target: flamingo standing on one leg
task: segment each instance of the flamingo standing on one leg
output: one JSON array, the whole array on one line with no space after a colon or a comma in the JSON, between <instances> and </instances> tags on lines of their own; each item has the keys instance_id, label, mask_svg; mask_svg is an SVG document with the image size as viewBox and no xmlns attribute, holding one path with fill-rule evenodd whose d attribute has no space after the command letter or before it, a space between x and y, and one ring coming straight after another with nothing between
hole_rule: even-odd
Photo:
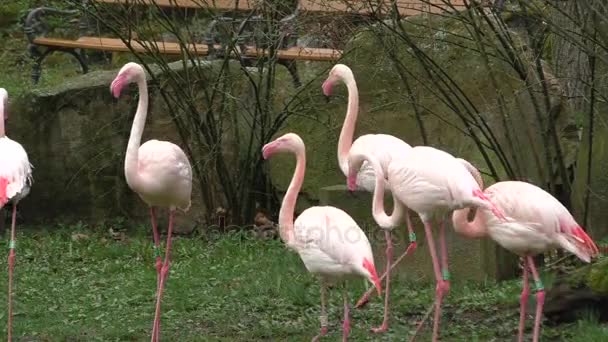
<instances>
[{"instance_id":1,"label":"flamingo standing on one leg","mask_svg":"<svg viewBox=\"0 0 608 342\"><path fill-rule=\"evenodd\" d=\"M0 210L10 201L12 204L12 209L11 232L9 246L8 266L9 270L8 295L8 320L7 324L8 338L8 342L12 341L12 294L16 241L15 233L16 217L16 210L18 202L22 199L29 193L32 180L32 167L29 162L27 154L23 147L17 142L12 140L5 135L5 119L9 116L5 115L8 102L8 93L4 88L0 88Z\"/></svg>"},{"instance_id":2,"label":"flamingo standing on one leg","mask_svg":"<svg viewBox=\"0 0 608 342\"><path fill-rule=\"evenodd\" d=\"M480 206L489 209L499 218L505 220L504 216L483 193L473 176L462 162L448 153L431 147L417 145L399 157L394 157L387 167L387 179L394 197L418 214L424 224L426 237L433 264L436 281L436 293L433 335L433 341L437 341L438 337L441 313L441 305L443 298L449 291L449 278L447 249L444 223L446 214L455 209ZM349 189L356 189L356 174L363 162L368 161L375 170L377 178L385 179L384 173L377 158L373 154L357 153L351 152L348 157L349 171L347 182ZM442 260L438 261L436 250L432 235L431 220L436 216L441 217L439 227L439 241ZM383 196L375 196L378 203L375 203L378 208L383 204ZM417 334L422 325L420 324L415 334Z\"/></svg>"},{"instance_id":3,"label":"flamingo standing on one leg","mask_svg":"<svg viewBox=\"0 0 608 342\"><path fill-rule=\"evenodd\" d=\"M338 143L338 162L343 175L348 176L348 152L373 154L380 161L380 166L385 167L389 164L394 155L399 155L410 149L410 145L392 135L382 134L367 134L359 137L353 142L353 138L358 112L358 91L355 79L351 69L343 64L336 64L331 70L328 77L322 85L324 95L330 96L335 83L342 81L348 89L348 102L346 114ZM393 256L392 237L393 225L379 225L385 231L386 247L386 267L381 279L386 278L384 313L383 322L380 327L371 329L375 332L385 332L388 328L389 288L391 264ZM357 188L370 192L374 191L374 186L381 185L390 191L388 184L384 181L376 185L374 172L368 163L364 163L357 174L356 182ZM396 210L404 211L409 234L410 244L403 255L412 254L416 247L416 237L406 207L395 207ZM372 287L357 302L356 307L360 307L366 304L373 293ZM403 216L401 212L395 218Z\"/></svg>"},{"instance_id":4,"label":"flamingo standing on one leg","mask_svg":"<svg viewBox=\"0 0 608 342\"><path fill-rule=\"evenodd\" d=\"M293 177L283 200L279 215L279 230L280 236L287 246L299 254L307 270L321 278L321 313L320 318L321 326L320 333L312 340L315 341L327 334L328 319L326 309L326 300L327 284L336 281L341 281L346 278L360 276L366 278L375 286L380 296L381 286L376 271L370 243L364 233L347 213L337 208L329 206L317 206L309 208L302 212L294 222L293 217L298 194L302 186L306 166L305 145L299 136L293 133L288 133L267 144L263 148L263 156L265 160L277 153L286 152L295 154L297 162ZM350 329L349 307L346 289L343 285L344 312L343 333L343 341L347 341Z\"/></svg>"},{"instance_id":5,"label":"flamingo standing on one leg","mask_svg":"<svg viewBox=\"0 0 608 342\"><path fill-rule=\"evenodd\" d=\"M150 208L154 239L157 275L157 293L155 317L152 334L152 341L159 341L161 303L163 290L169 270L170 262L171 237L175 210L179 209L185 212L189 209L191 202L192 178L192 168L186 155L181 148L171 142L155 140L149 140L140 146L141 139L146 119L148 107L148 94L145 73L142 67L135 63L127 63L121 69L111 85L111 91L117 99L120 95L121 91L128 83L137 83L139 90L139 100L128 143L125 160L125 174L127 183ZM169 207L169 218L166 247L165 259L161 268L159 246L159 235L157 229L155 209L159 207Z\"/></svg>"},{"instance_id":6,"label":"flamingo standing on one leg","mask_svg":"<svg viewBox=\"0 0 608 342\"><path fill-rule=\"evenodd\" d=\"M523 262L523 288L520 301L520 316L518 341L522 342L525 322L525 312L529 293L528 270L531 271L536 287L536 310L533 335L533 341L537 342L539 338L541 318L544 301L544 288L538 272L535 266L533 256L557 248L562 248L572 253L585 262L590 262L590 259L598 254L598 248L592 240L577 223L570 213L558 200L542 189L529 183L518 181L504 181L492 185L483 192L503 213L513 219L509 222L504 222L497 220L484 209L478 209L472 222L468 222L469 208L454 211L452 218L455 231L470 238L480 238L488 236L504 248L520 256Z\"/></svg>"}]
</instances>

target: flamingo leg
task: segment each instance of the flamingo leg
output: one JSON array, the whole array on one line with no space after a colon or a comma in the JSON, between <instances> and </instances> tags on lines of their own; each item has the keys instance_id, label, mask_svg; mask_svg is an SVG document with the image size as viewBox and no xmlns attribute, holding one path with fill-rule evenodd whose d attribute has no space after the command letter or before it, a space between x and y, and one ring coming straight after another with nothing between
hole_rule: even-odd
<instances>
[{"instance_id":1,"label":"flamingo leg","mask_svg":"<svg viewBox=\"0 0 608 342\"><path fill-rule=\"evenodd\" d=\"M523 342L523 337L525 326L525 313L527 305L529 294L528 269L527 257L522 257L523 265L523 270L522 274L523 282L523 288L520 299L520 316L519 325L518 342Z\"/></svg>"},{"instance_id":2,"label":"flamingo leg","mask_svg":"<svg viewBox=\"0 0 608 342\"><path fill-rule=\"evenodd\" d=\"M167 278L170 265L170 260L171 238L173 226L174 209L170 209L169 216L169 224L168 228L167 237L165 259L160 272L160 281L157 293L155 316L152 335L152 342L159 342L160 326L160 320L161 304L163 291Z\"/></svg>"},{"instance_id":3,"label":"flamingo leg","mask_svg":"<svg viewBox=\"0 0 608 342\"><path fill-rule=\"evenodd\" d=\"M441 314L441 304L445 293L447 293L446 289L444 289L444 284L437 255L435 244L433 240L431 226L430 222L425 220L424 224L428 247L431 255L436 281L436 296L435 303L434 324L432 341L435 342L438 340L439 326ZM423 325L424 319L418 326L412 340L416 337Z\"/></svg>"},{"instance_id":4,"label":"flamingo leg","mask_svg":"<svg viewBox=\"0 0 608 342\"><path fill-rule=\"evenodd\" d=\"M450 285L450 276L448 264L448 256L447 245L445 235L445 218L439 222L439 241L441 253L441 271L443 283L443 291L444 291L443 295L447 295L449 291Z\"/></svg>"},{"instance_id":5,"label":"flamingo leg","mask_svg":"<svg viewBox=\"0 0 608 342\"><path fill-rule=\"evenodd\" d=\"M154 244L153 251L155 259L156 259L155 264L157 272L157 291L160 284L160 273L162 265L160 247L159 236L158 227L157 229L156 208L154 207L150 207L151 225L152 223Z\"/></svg>"},{"instance_id":6,"label":"flamingo leg","mask_svg":"<svg viewBox=\"0 0 608 342\"><path fill-rule=\"evenodd\" d=\"M13 204L11 230L11 239L9 245L9 251L8 262L9 272L8 295L8 319L7 328L8 338L8 342L12 342L12 323L13 313L12 299L13 277L15 257L15 253L16 241L15 236L16 214L16 204Z\"/></svg>"},{"instance_id":7,"label":"flamingo leg","mask_svg":"<svg viewBox=\"0 0 608 342\"><path fill-rule=\"evenodd\" d=\"M393 251L391 231L389 230L385 230L385 237L387 246L386 249L386 274L385 295L384 312L383 321L381 326L376 328L372 328L372 332L379 333L384 332L388 330L388 326L389 314L388 310L389 306L390 282L390 277L391 263L393 255Z\"/></svg>"},{"instance_id":8,"label":"flamingo leg","mask_svg":"<svg viewBox=\"0 0 608 342\"><path fill-rule=\"evenodd\" d=\"M328 330L328 319L326 307L327 307L327 285L323 280L321 283L321 303L320 326L320 330L319 334L312 339L312 342L320 341L318 340L327 334Z\"/></svg>"},{"instance_id":9,"label":"flamingo leg","mask_svg":"<svg viewBox=\"0 0 608 342\"><path fill-rule=\"evenodd\" d=\"M538 342L539 338L541 318L542 318L542 313L545 296L544 287L534 263L533 256L527 256L528 264L535 282L536 292L536 309L534 326L533 337L533 342Z\"/></svg>"},{"instance_id":10,"label":"flamingo leg","mask_svg":"<svg viewBox=\"0 0 608 342\"><path fill-rule=\"evenodd\" d=\"M407 248L405 252L396 259L389 268L385 269L384 273L380 276L380 281L384 280L387 276L388 272L393 270L407 255L412 255L417 247L416 239L416 235L413 228L407 207L405 213L410 243ZM374 287L370 286L358 301L355 306L355 308L361 308L367 304L371 296L377 293Z\"/></svg>"},{"instance_id":11,"label":"flamingo leg","mask_svg":"<svg viewBox=\"0 0 608 342\"><path fill-rule=\"evenodd\" d=\"M348 300L348 296L347 289L345 283L344 283L342 287L343 294L344 308L343 334L343 342L347 342L350 331L350 310Z\"/></svg>"}]
</instances>

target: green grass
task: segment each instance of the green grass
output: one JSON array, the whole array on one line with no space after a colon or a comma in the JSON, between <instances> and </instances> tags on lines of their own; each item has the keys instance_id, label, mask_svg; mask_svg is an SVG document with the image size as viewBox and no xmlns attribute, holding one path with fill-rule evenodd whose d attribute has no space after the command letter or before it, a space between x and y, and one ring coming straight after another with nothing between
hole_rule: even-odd
<instances>
[{"instance_id":1,"label":"green grass","mask_svg":"<svg viewBox=\"0 0 608 342\"><path fill-rule=\"evenodd\" d=\"M142 341L149 340L154 311L155 272L148 229L141 229L123 241L116 241L100 233L76 229L90 236L89 240L71 241L72 229L62 228L51 231L21 231L18 237L16 276L14 329L16 336L28 341ZM168 341L235 341L274 340L307 341L318 331L319 291L318 283L304 268L297 255L288 251L279 241L249 240L239 233L211 241L200 238L175 238L172 265L163 302L162 337ZM517 326L519 281L496 285L454 284L444 307L442 341L512 341ZM381 320L382 304L376 296L364 310L352 310L352 341L379 341L404 340L432 300L433 288L429 285L411 283L401 278L392 283L392 325L388 334L374 335L367 330ZM543 327L544 340L587 341L607 340L608 328L590 318L573 324ZM337 340L341 335L342 306L339 290L330 294L330 334L325 340ZM349 286L352 304L364 289L364 281L352 281ZM0 311L0 337L6 334L6 313L4 309ZM429 340L430 323L419 340ZM0 277L0 287L6 289L6 275ZM5 303L7 291L1 290L0 302ZM2 257L2 270L6 270L6 258Z\"/></svg>"}]
</instances>

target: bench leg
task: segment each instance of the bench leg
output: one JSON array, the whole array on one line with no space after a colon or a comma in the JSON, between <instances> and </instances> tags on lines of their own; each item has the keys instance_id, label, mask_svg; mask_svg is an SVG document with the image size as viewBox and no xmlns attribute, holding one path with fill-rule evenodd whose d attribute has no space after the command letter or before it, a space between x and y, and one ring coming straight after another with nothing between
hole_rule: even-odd
<instances>
[{"instance_id":1,"label":"bench leg","mask_svg":"<svg viewBox=\"0 0 608 342\"><path fill-rule=\"evenodd\" d=\"M292 77L293 81L295 87L298 88L301 86L301 83L297 69L297 65L295 60L279 60L278 63L286 67Z\"/></svg>"},{"instance_id":2,"label":"bench leg","mask_svg":"<svg viewBox=\"0 0 608 342\"><path fill-rule=\"evenodd\" d=\"M37 84L40 78L41 74L42 67L42 63L46 57L56 51L64 52L69 54L76 58L80 65L83 74L87 74L89 70L86 61L86 56L84 50L80 49L54 48L47 47L44 51L45 52L41 52L37 46L32 45L29 47L30 55L34 60L34 64L32 67L32 73L31 77L34 84Z\"/></svg>"}]
</instances>

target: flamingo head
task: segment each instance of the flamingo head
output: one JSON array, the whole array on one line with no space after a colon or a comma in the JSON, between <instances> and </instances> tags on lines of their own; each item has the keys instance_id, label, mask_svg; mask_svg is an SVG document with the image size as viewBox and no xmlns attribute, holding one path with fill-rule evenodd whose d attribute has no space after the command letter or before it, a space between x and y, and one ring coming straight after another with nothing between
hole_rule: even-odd
<instances>
[{"instance_id":1,"label":"flamingo head","mask_svg":"<svg viewBox=\"0 0 608 342\"><path fill-rule=\"evenodd\" d=\"M356 181L357 173L355 172L349 172L349 174L347 177L347 186L349 191L353 192L357 190L357 186Z\"/></svg>"},{"instance_id":2,"label":"flamingo head","mask_svg":"<svg viewBox=\"0 0 608 342\"><path fill-rule=\"evenodd\" d=\"M376 271L373 261L371 261L367 258L364 258L362 264L363 270L364 268L364 273L373 286L375 286L377 290L379 296L381 296L382 292L381 284Z\"/></svg>"},{"instance_id":3,"label":"flamingo head","mask_svg":"<svg viewBox=\"0 0 608 342\"><path fill-rule=\"evenodd\" d=\"M268 159L274 154L282 152L289 152L296 153L304 150L304 144L301 138L297 134L293 133L288 133L271 142L264 145L262 149L263 158Z\"/></svg>"},{"instance_id":4,"label":"flamingo head","mask_svg":"<svg viewBox=\"0 0 608 342\"><path fill-rule=\"evenodd\" d=\"M343 64L336 64L330 71L327 79L323 82L322 86L323 94L328 97L331 96L334 84L341 79L343 81L352 78L354 79L351 69L347 66Z\"/></svg>"},{"instance_id":5,"label":"flamingo head","mask_svg":"<svg viewBox=\"0 0 608 342\"><path fill-rule=\"evenodd\" d=\"M111 84L110 89L114 97L119 98L122 90L127 84L141 81L145 81L145 73L143 67L137 63L129 62L122 67L117 75Z\"/></svg>"},{"instance_id":6,"label":"flamingo head","mask_svg":"<svg viewBox=\"0 0 608 342\"><path fill-rule=\"evenodd\" d=\"M0 88L0 102L2 105L3 114L4 120L8 119L8 112L7 108L8 102L8 93L5 88Z\"/></svg>"}]
</instances>

